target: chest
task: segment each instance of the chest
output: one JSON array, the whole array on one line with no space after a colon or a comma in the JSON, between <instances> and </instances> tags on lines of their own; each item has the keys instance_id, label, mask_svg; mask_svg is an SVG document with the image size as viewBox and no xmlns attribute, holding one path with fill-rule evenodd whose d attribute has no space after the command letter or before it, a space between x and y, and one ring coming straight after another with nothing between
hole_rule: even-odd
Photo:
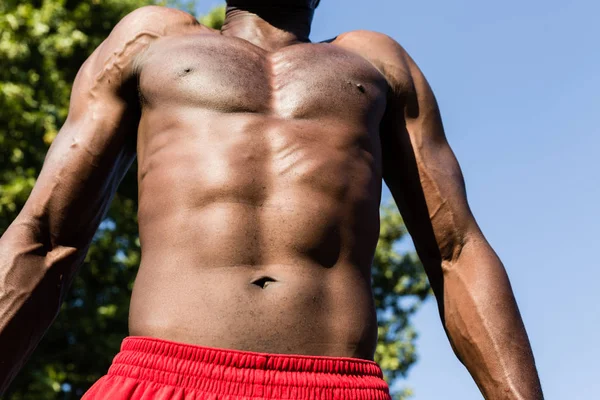
<instances>
[{"instance_id":1,"label":"chest","mask_svg":"<svg viewBox=\"0 0 600 400\"><path fill-rule=\"evenodd\" d=\"M140 94L145 107L158 107L179 106L207 108L222 112L241 112L270 114L282 118L308 118L328 116L365 119L377 118L384 111L387 88L387 84L380 72L362 57L332 44L302 44L291 46L275 52L268 52L240 39L207 34L180 38L165 39L149 48L143 58L139 81Z\"/></svg>"}]
</instances>

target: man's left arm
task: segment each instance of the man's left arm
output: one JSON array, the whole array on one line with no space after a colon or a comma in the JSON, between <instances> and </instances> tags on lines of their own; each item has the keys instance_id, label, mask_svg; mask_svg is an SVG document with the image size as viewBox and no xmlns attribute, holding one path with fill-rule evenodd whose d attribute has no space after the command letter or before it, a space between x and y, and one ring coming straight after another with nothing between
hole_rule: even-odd
<instances>
[{"instance_id":1,"label":"man's left arm","mask_svg":"<svg viewBox=\"0 0 600 400\"><path fill-rule=\"evenodd\" d=\"M430 86L414 62L397 43L387 37L379 37L369 52L378 52L381 60L380 69L386 76L391 87L386 112L381 127L381 140L383 164L383 176L400 210L431 283L438 305L443 324L451 344L458 358L467 368L486 399L498 399L541 400L543 396L530 345L504 266L481 232L469 208L461 170L445 136L438 106Z\"/></svg>"}]
</instances>

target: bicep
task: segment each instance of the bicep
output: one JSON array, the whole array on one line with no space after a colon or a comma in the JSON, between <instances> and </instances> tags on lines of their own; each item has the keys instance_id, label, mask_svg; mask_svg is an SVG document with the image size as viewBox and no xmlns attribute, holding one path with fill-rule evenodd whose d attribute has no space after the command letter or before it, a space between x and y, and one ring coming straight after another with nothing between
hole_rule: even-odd
<instances>
[{"instance_id":1,"label":"bicep","mask_svg":"<svg viewBox=\"0 0 600 400\"><path fill-rule=\"evenodd\" d=\"M137 97L136 62L154 39L175 32L182 32L198 24L194 17L184 12L156 6L146 6L133 11L119 22L108 37L94 52L81 68L73 85L68 118L49 150L37 182L20 216L43 228L45 233L49 234L51 245L83 247L89 244L121 179L133 161L135 154L137 128L140 116L139 102Z\"/></svg>"},{"instance_id":2,"label":"bicep","mask_svg":"<svg viewBox=\"0 0 600 400\"><path fill-rule=\"evenodd\" d=\"M81 68L73 85L68 117L49 149L34 188L19 216L38 225L46 237L44 241L53 246L85 247L93 236L122 177L134 159L136 124L139 113L134 102L127 97L127 85L111 86L102 77L102 63L98 61L99 48Z\"/></svg>"},{"instance_id":3,"label":"bicep","mask_svg":"<svg viewBox=\"0 0 600 400\"><path fill-rule=\"evenodd\" d=\"M430 265L438 267L445 261L452 261L458 256L469 234L477 228L467 201L463 176L457 160L446 139L437 103L429 85L412 60L408 59L414 90L408 93L391 96L381 134L382 142L384 170L384 178L398 205L420 256L426 268Z\"/></svg>"}]
</instances>

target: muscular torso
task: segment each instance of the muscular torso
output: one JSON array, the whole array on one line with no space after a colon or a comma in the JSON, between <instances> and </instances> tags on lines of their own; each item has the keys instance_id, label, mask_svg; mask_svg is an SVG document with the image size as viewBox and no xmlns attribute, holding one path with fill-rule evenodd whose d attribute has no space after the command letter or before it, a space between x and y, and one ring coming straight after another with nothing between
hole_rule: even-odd
<instances>
[{"instance_id":1,"label":"muscular torso","mask_svg":"<svg viewBox=\"0 0 600 400\"><path fill-rule=\"evenodd\" d=\"M378 334L370 283L370 268L379 230L379 206L381 187L380 122L385 109L388 86L384 77L369 61L339 43L303 43L268 52L244 40L225 36L201 27L187 34L156 39L137 60L142 114L138 132L139 196L139 222L142 260L134 288L130 314L130 334L149 335L193 344L275 353L291 353L372 358Z\"/></svg>"}]
</instances>

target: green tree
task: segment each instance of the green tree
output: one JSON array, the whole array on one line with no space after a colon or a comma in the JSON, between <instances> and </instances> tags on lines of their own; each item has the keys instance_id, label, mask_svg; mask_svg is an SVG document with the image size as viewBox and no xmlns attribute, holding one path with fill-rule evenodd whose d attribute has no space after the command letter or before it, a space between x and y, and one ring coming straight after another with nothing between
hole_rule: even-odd
<instances>
[{"instance_id":1,"label":"green tree","mask_svg":"<svg viewBox=\"0 0 600 400\"><path fill-rule=\"evenodd\" d=\"M410 322L411 317L430 293L430 286L419 259L414 252L400 252L396 249L398 244L406 240L407 233L404 223L396 207L392 205L386 205L381 208L381 223L379 239L373 263L372 274L372 284L378 318L378 341L375 359L383 369L386 380L391 384L396 382L400 378L405 378L409 369L417 360L416 345L417 334ZM408 398L412 393L410 389L406 388L394 393L394 399L399 400Z\"/></svg>"},{"instance_id":2,"label":"green tree","mask_svg":"<svg viewBox=\"0 0 600 400\"><path fill-rule=\"evenodd\" d=\"M0 235L8 227L24 204L35 182L48 148L66 117L71 86L78 68L123 16L134 9L154 2L150 0L41 0L26 2L3 0L0 4ZM10 387L5 399L76 399L106 371L124 336L126 336L129 299L140 256L137 222L137 167L135 163L120 186L107 215L96 234L92 245L57 319L27 364ZM392 207L382 208L381 236L374 263L373 284L379 320L379 341L376 355L390 382L404 376L415 360L415 332L409 318L429 292L427 281L414 254L399 254L393 248L406 234L401 218ZM200 19L203 23L218 28L223 24L224 8L220 7ZM188 11L193 10L194 1L169 2Z\"/></svg>"}]
</instances>

